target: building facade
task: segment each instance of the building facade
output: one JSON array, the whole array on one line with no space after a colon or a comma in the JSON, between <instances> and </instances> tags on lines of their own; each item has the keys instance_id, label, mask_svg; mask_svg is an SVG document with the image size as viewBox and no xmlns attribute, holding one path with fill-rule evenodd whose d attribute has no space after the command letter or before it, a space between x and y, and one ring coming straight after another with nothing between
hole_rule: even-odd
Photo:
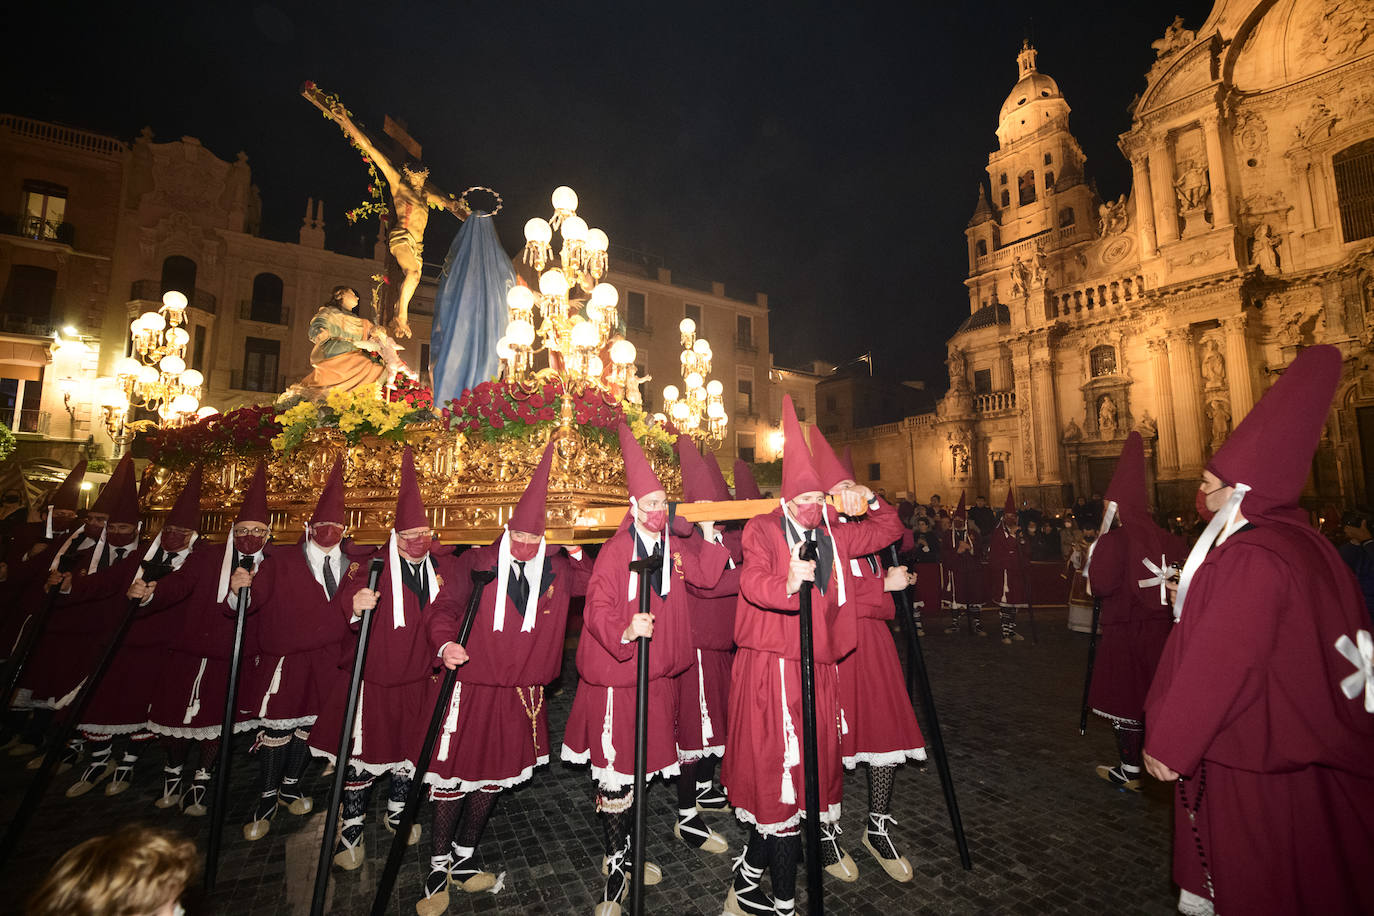
<instances>
[{"instance_id":1,"label":"building facade","mask_svg":"<svg viewBox=\"0 0 1374 916\"><path fill-rule=\"evenodd\" d=\"M1177 20L1153 46L1157 55L1118 147L1132 164L1132 188L1115 202L1098 200L1068 123L1069 105L1028 44L1017 55L1018 79L999 113L997 137L967 230L969 316L948 343L949 390L924 428L910 435L903 456L915 493L985 493L996 503L1012 485L1020 496L1051 509L1105 489L1124 439L1133 428L1143 433L1157 502L1171 512L1186 512L1204 464L1303 346L1336 344L1345 356L1344 378L1304 494L1310 505L1368 505L1374 496L1374 33L1366 4L1349 0L1220 0L1196 32ZM901 429L855 436L855 452L901 451Z\"/></svg>"}]
</instances>

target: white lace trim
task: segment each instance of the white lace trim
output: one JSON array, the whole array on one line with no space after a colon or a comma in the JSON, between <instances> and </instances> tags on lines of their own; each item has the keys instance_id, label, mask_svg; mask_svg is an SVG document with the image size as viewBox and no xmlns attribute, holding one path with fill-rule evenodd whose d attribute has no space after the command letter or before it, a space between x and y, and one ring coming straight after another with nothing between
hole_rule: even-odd
<instances>
[{"instance_id":1,"label":"white lace trim","mask_svg":"<svg viewBox=\"0 0 1374 916\"><path fill-rule=\"evenodd\" d=\"M547 754L539 757L534 765L525 767L517 776L496 780L471 781L460 778L444 779L428 771L422 781L426 784L439 789L451 791L457 790L465 794L482 791L488 792L513 787L531 779L535 768L548 765L550 759Z\"/></svg>"},{"instance_id":2,"label":"white lace trim","mask_svg":"<svg viewBox=\"0 0 1374 916\"><path fill-rule=\"evenodd\" d=\"M413 776L415 769L414 763L408 760L392 763L374 764L360 761L355 758L350 757L348 765L373 776L395 771L404 776ZM337 755L311 746L309 750L313 756L325 758L328 762L337 766Z\"/></svg>"},{"instance_id":3,"label":"white lace trim","mask_svg":"<svg viewBox=\"0 0 1374 916\"><path fill-rule=\"evenodd\" d=\"M1177 910L1186 916L1214 916L1214 905L1212 901L1181 888Z\"/></svg>"},{"instance_id":4,"label":"white lace trim","mask_svg":"<svg viewBox=\"0 0 1374 916\"><path fill-rule=\"evenodd\" d=\"M724 745L712 745L704 748L688 750L679 748L678 753L679 762L682 763L694 761L709 757L723 757L725 749Z\"/></svg>"},{"instance_id":5,"label":"white lace trim","mask_svg":"<svg viewBox=\"0 0 1374 916\"><path fill-rule=\"evenodd\" d=\"M594 781L603 789L610 791L618 790L633 785L635 775L622 773L609 767L590 765L590 770ZM590 761L590 749L583 752L572 751L566 744L561 747L560 757L562 761L578 765L589 765ZM665 779L680 775L679 763L675 762L665 767L646 773L646 783L657 775Z\"/></svg>"},{"instance_id":6,"label":"white lace trim","mask_svg":"<svg viewBox=\"0 0 1374 916\"><path fill-rule=\"evenodd\" d=\"M805 814L804 810L799 810L783 822L760 824L750 812L735 805L734 812L739 821L754 826L762 835L769 836L790 835L795 833ZM839 802L828 807L826 811L820 814L819 819L822 824L833 824L839 821L841 807Z\"/></svg>"},{"instance_id":7,"label":"white lace trim","mask_svg":"<svg viewBox=\"0 0 1374 916\"><path fill-rule=\"evenodd\" d=\"M223 727L216 725L196 728L175 726L165 726L149 722L142 726L154 733L179 738L184 738L194 740L208 740L221 737ZM257 719L236 722L233 726L232 733L238 734L256 730L261 726Z\"/></svg>"},{"instance_id":8,"label":"white lace trim","mask_svg":"<svg viewBox=\"0 0 1374 916\"><path fill-rule=\"evenodd\" d=\"M858 752L851 756L843 756L842 761L844 766L849 769L855 769L858 763L865 763L871 766L890 766L902 764L909 760L918 761L927 761L927 754L925 748L915 748L886 752Z\"/></svg>"},{"instance_id":9,"label":"white lace trim","mask_svg":"<svg viewBox=\"0 0 1374 916\"><path fill-rule=\"evenodd\" d=\"M253 721L259 726L275 730L293 729L305 725L313 725L318 717L314 715L284 719L260 718Z\"/></svg>"},{"instance_id":10,"label":"white lace trim","mask_svg":"<svg viewBox=\"0 0 1374 916\"><path fill-rule=\"evenodd\" d=\"M1096 715L1115 723L1121 723L1141 726L1141 720L1125 717L1116 716L1103 711L1096 708L1092 708L1092 712Z\"/></svg>"}]
</instances>

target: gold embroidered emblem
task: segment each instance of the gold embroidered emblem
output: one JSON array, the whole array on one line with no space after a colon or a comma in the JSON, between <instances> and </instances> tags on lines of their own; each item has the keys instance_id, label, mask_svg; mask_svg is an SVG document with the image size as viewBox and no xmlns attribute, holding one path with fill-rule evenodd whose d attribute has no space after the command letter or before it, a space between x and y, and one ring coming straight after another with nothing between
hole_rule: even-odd
<instances>
[{"instance_id":1,"label":"gold embroidered emblem","mask_svg":"<svg viewBox=\"0 0 1374 916\"><path fill-rule=\"evenodd\" d=\"M683 567L681 553L675 551L672 555L674 571L681 577L683 574Z\"/></svg>"},{"instance_id":2,"label":"gold embroidered emblem","mask_svg":"<svg viewBox=\"0 0 1374 916\"><path fill-rule=\"evenodd\" d=\"M435 578L436 586L440 588L444 587L444 581L442 577L436 573Z\"/></svg>"},{"instance_id":3,"label":"gold embroidered emblem","mask_svg":"<svg viewBox=\"0 0 1374 916\"><path fill-rule=\"evenodd\" d=\"M347 571L347 576L351 578L351 577L355 575L360 567L360 564L357 562L352 562L349 567Z\"/></svg>"}]
</instances>

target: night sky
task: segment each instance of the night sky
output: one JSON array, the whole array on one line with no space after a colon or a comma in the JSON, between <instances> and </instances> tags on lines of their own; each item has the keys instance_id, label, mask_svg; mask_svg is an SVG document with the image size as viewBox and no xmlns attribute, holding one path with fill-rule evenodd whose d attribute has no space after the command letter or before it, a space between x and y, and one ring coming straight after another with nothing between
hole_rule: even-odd
<instances>
[{"instance_id":1,"label":"night sky","mask_svg":"<svg viewBox=\"0 0 1374 916\"><path fill-rule=\"evenodd\" d=\"M132 138L147 124L163 142L190 134L226 160L244 149L263 197L263 235L294 242L307 196L326 200L330 247L357 253L375 236L375 224L348 227L341 213L366 197L366 170L338 130L296 93L307 78L338 94L363 124L380 133L384 113L407 122L439 187L456 193L473 184L495 187L506 199L496 227L509 251L521 244L524 220L549 214L552 188L567 183L580 194L579 214L618 244L660 257L676 274L725 281L729 295L769 294L774 359L786 366L816 358L839 361L872 349L879 374L945 384L944 341L967 314L965 229L995 136L997 112L1016 79L1015 54L1028 35L1074 111L1070 122L1104 198L1127 191L1130 168L1115 147L1160 37L1176 12L1197 29L1213 5L1205 0L1175 0L1168 4L1083 2L1007 3L726 4L361 3L24 4L7 12L11 48L1 65L0 110ZM427 260L441 260L458 222L436 213L426 243Z\"/></svg>"}]
</instances>

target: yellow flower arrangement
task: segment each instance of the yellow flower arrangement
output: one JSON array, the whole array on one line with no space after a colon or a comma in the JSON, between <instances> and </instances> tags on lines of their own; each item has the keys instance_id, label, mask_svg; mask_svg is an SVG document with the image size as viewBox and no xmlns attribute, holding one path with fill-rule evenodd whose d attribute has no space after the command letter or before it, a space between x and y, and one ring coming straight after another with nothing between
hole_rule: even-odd
<instances>
[{"instance_id":1,"label":"yellow flower arrangement","mask_svg":"<svg viewBox=\"0 0 1374 916\"><path fill-rule=\"evenodd\" d=\"M277 416L283 432L271 441L275 450L288 452L297 447L311 428L336 427L345 434L350 444L356 444L362 436L370 434L397 439L408 421L430 419L432 415L426 408L419 409L403 400L394 402L387 400L380 385L374 384L351 390L336 389L330 390L323 402L301 401Z\"/></svg>"}]
</instances>

